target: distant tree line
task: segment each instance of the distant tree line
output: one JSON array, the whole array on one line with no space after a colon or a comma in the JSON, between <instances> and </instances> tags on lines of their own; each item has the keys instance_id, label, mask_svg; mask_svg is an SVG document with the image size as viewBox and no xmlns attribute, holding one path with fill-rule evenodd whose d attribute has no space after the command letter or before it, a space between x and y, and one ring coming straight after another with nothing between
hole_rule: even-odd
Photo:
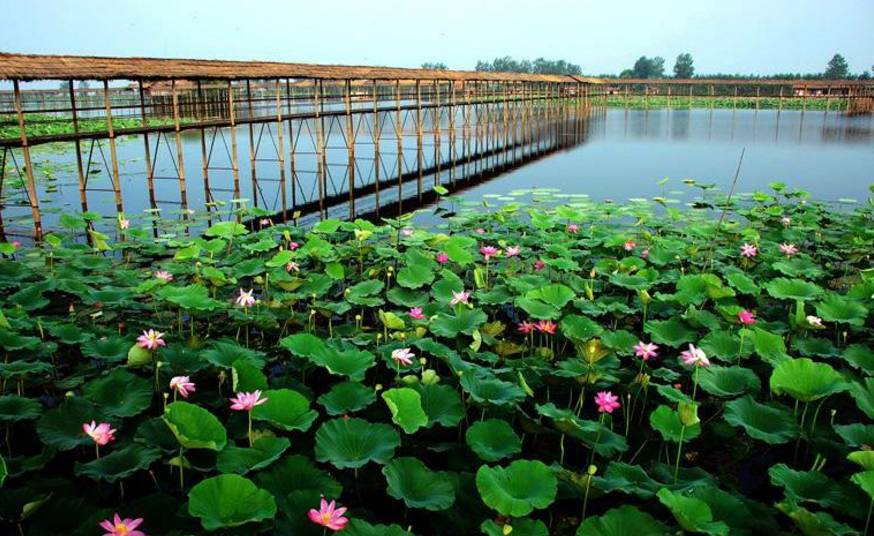
<instances>
[{"instance_id":1,"label":"distant tree line","mask_svg":"<svg viewBox=\"0 0 874 536\"><path fill-rule=\"evenodd\" d=\"M497 58L491 61L478 61L475 67L476 71L495 72L507 72L541 74L551 74L582 75L582 70L580 66L562 59L560 60L548 60L544 58L538 58L532 61L527 59L518 60L509 56Z\"/></svg>"},{"instance_id":2,"label":"distant tree line","mask_svg":"<svg viewBox=\"0 0 874 536\"><path fill-rule=\"evenodd\" d=\"M438 70L448 70L447 64L440 62L425 62L421 64L421 69Z\"/></svg>"},{"instance_id":3,"label":"distant tree line","mask_svg":"<svg viewBox=\"0 0 874 536\"><path fill-rule=\"evenodd\" d=\"M766 75L717 73L713 74L695 74L693 58L690 53L682 53L677 56L673 68L673 77L680 79L703 78L728 79L852 79L869 80L873 75L868 71L856 74L850 72L848 62L841 54L835 54L827 64L824 72L814 73L778 73ZM658 56L650 57L642 56L637 59L632 68L624 70L619 74L619 78L665 78L665 58ZM615 77L615 75L608 74L601 77ZM874 64L871 71L874 72Z\"/></svg>"}]
</instances>

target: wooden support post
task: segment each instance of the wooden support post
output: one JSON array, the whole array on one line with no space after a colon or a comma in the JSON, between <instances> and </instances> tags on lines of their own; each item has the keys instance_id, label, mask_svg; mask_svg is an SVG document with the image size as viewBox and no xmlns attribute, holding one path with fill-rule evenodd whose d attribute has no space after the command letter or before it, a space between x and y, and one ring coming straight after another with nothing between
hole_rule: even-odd
<instances>
[{"instance_id":1,"label":"wooden support post","mask_svg":"<svg viewBox=\"0 0 874 536\"><path fill-rule=\"evenodd\" d=\"M463 107L463 119L462 142L462 155L464 162L462 169L462 177L468 178L468 170L471 159L470 145L471 129L471 120L472 108L470 91L468 89L466 81L462 81L462 92L465 103Z\"/></svg>"},{"instance_id":2,"label":"wooden support post","mask_svg":"<svg viewBox=\"0 0 874 536\"><path fill-rule=\"evenodd\" d=\"M284 138L284 129L281 98L282 88L280 80L276 78L275 85L276 124L277 136L277 155L279 172L282 219L283 223L287 222L287 195L286 174L285 161Z\"/></svg>"},{"instance_id":3,"label":"wooden support post","mask_svg":"<svg viewBox=\"0 0 874 536\"><path fill-rule=\"evenodd\" d=\"M290 79L286 79L287 111L287 117L289 136L289 167L292 190L292 209L297 210L297 190L298 180L297 176L295 155L296 139L293 128L292 107L294 100L294 91L290 83Z\"/></svg>"},{"instance_id":4,"label":"wooden support post","mask_svg":"<svg viewBox=\"0 0 874 536\"><path fill-rule=\"evenodd\" d=\"M441 166L442 155L441 146L441 137L442 135L440 126L441 118L440 86L438 80L433 80L434 95L433 100L432 128L433 134L433 155L435 172L434 181L435 186L440 184Z\"/></svg>"},{"instance_id":5,"label":"wooden support post","mask_svg":"<svg viewBox=\"0 0 874 536\"><path fill-rule=\"evenodd\" d=\"M667 106L670 110L671 106L671 86L669 83L667 86Z\"/></svg>"},{"instance_id":6,"label":"wooden support post","mask_svg":"<svg viewBox=\"0 0 874 536\"><path fill-rule=\"evenodd\" d=\"M124 213L120 181L117 151L113 126L110 95L108 84L108 80L104 80L104 99L106 115L106 120L108 132L108 138L110 147L111 167L112 176L111 178L115 201L117 215L123 215Z\"/></svg>"},{"instance_id":7,"label":"wooden support post","mask_svg":"<svg viewBox=\"0 0 874 536\"><path fill-rule=\"evenodd\" d=\"M201 156L201 167L204 190L204 203L207 214L210 214L212 208L211 203L213 202L209 178L209 164L210 156L207 150L206 135L206 129L202 126L199 130L200 134ZM199 79L197 83L198 109L198 115L201 120L209 113L208 106L205 112L203 108L204 98L202 83ZM209 221L211 225L211 217Z\"/></svg>"},{"instance_id":8,"label":"wooden support post","mask_svg":"<svg viewBox=\"0 0 874 536\"><path fill-rule=\"evenodd\" d=\"M320 219L326 219L326 213L325 198L327 191L327 167L326 150L324 136L324 119L322 114L323 98L323 81L320 79L314 79L314 118L316 129L316 138L317 176L319 199Z\"/></svg>"},{"instance_id":9,"label":"wooden support post","mask_svg":"<svg viewBox=\"0 0 874 536\"><path fill-rule=\"evenodd\" d=\"M732 103L733 101L733 109L736 109L737 107L738 93L738 87L736 86L734 86L734 97Z\"/></svg>"},{"instance_id":10,"label":"wooden support post","mask_svg":"<svg viewBox=\"0 0 874 536\"><path fill-rule=\"evenodd\" d=\"M349 219L354 220L356 212L355 209L355 136L351 104L351 80L347 79L344 82L344 96L346 139L347 151L347 171L349 202Z\"/></svg>"},{"instance_id":11,"label":"wooden support post","mask_svg":"<svg viewBox=\"0 0 874 536\"><path fill-rule=\"evenodd\" d=\"M450 183L455 188L455 180L456 156L457 152L456 143L456 126L455 122L457 109L456 108L457 102L456 83L453 79L449 81L450 87L449 116L448 115L449 125L449 155L451 163L450 174Z\"/></svg>"},{"instance_id":12,"label":"wooden support post","mask_svg":"<svg viewBox=\"0 0 874 536\"><path fill-rule=\"evenodd\" d=\"M693 101L693 87L694 87L691 83L689 87L688 103L688 107L692 109Z\"/></svg>"},{"instance_id":13,"label":"wooden support post","mask_svg":"<svg viewBox=\"0 0 874 536\"><path fill-rule=\"evenodd\" d=\"M247 102L249 150L250 172L252 186L253 206L258 207L259 189L257 177L257 168L256 161L257 157L255 143L254 123L252 121L254 114L252 103L252 98L250 80L245 81Z\"/></svg>"},{"instance_id":14,"label":"wooden support post","mask_svg":"<svg viewBox=\"0 0 874 536\"><path fill-rule=\"evenodd\" d=\"M27 182L26 188L33 221L34 231L34 240L39 243L42 239L42 226L38 195L33 172L31 157L27 134L19 84L19 82L16 78L13 82L15 107L19 126L21 145L24 157Z\"/></svg>"},{"instance_id":15,"label":"wooden support post","mask_svg":"<svg viewBox=\"0 0 874 536\"><path fill-rule=\"evenodd\" d=\"M831 90L831 86L827 86L826 99L826 103L827 107L826 108L826 112L830 112Z\"/></svg>"},{"instance_id":16,"label":"wooden support post","mask_svg":"<svg viewBox=\"0 0 874 536\"><path fill-rule=\"evenodd\" d=\"M372 82L372 103L373 107L372 126L371 130L372 134L373 148L373 172L375 192L375 213L378 219L380 211L380 170L381 166L380 151L379 93L378 80L374 79Z\"/></svg>"},{"instance_id":17,"label":"wooden support post","mask_svg":"<svg viewBox=\"0 0 874 536\"><path fill-rule=\"evenodd\" d=\"M778 111L782 111L783 105L783 97L784 99L783 91L784 89L782 85L780 88L778 100Z\"/></svg>"},{"instance_id":18,"label":"wooden support post","mask_svg":"<svg viewBox=\"0 0 874 536\"><path fill-rule=\"evenodd\" d=\"M756 106L756 110L759 110L760 104L760 86L756 86L756 97L755 102ZM782 92L782 87L781 90Z\"/></svg>"},{"instance_id":19,"label":"wooden support post","mask_svg":"<svg viewBox=\"0 0 874 536\"><path fill-rule=\"evenodd\" d=\"M69 91L73 128L75 136L74 145L76 156L77 171L80 199L80 201L83 213L88 211L85 172L82 159L81 150L81 141L79 137L80 132L74 86L74 82L70 79L69 84ZM146 158L147 166L149 166L147 132L146 135ZM142 84L140 81L140 90L142 93Z\"/></svg>"},{"instance_id":20,"label":"wooden support post","mask_svg":"<svg viewBox=\"0 0 874 536\"><path fill-rule=\"evenodd\" d=\"M396 106L395 119L396 145L397 175L398 181L397 185L398 211L398 215L402 214L403 196L403 164L404 160L403 149L403 120L401 106L401 96L400 79L395 80L395 102Z\"/></svg>"},{"instance_id":21,"label":"wooden support post","mask_svg":"<svg viewBox=\"0 0 874 536\"><path fill-rule=\"evenodd\" d=\"M233 193L235 201L241 198L241 194L238 155L238 148L235 112L234 92L231 80L227 80L229 122L229 126L231 143L231 163L233 179ZM236 221L240 220L239 213Z\"/></svg>"},{"instance_id":22,"label":"wooden support post","mask_svg":"<svg viewBox=\"0 0 874 536\"><path fill-rule=\"evenodd\" d=\"M423 167L423 134L421 96L421 80L415 80L416 102L416 113L417 151L417 195L420 202L422 197Z\"/></svg>"},{"instance_id":23,"label":"wooden support post","mask_svg":"<svg viewBox=\"0 0 874 536\"><path fill-rule=\"evenodd\" d=\"M175 78L171 83L175 135L177 150L177 170L179 185L181 206L183 213L183 218L188 220L187 207L188 209L186 182L180 120L180 111Z\"/></svg>"}]
</instances>

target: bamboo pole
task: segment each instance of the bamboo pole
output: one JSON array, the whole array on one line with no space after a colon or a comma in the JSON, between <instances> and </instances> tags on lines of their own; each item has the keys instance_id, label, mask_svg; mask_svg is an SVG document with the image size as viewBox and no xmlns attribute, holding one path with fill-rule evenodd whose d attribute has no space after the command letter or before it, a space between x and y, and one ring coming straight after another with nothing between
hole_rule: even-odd
<instances>
[{"instance_id":1,"label":"bamboo pole","mask_svg":"<svg viewBox=\"0 0 874 536\"><path fill-rule=\"evenodd\" d=\"M275 84L276 127L277 133L277 154L280 182L280 190L282 218L283 223L287 222L287 194L284 141L284 128L282 110L281 96L282 88L280 79L276 79Z\"/></svg>"},{"instance_id":2,"label":"bamboo pole","mask_svg":"<svg viewBox=\"0 0 874 536\"><path fill-rule=\"evenodd\" d=\"M422 117L421 94L421 81L417 79L415 83L416 99L416 113L415 118L416 122L417 142L417 195L420 202L422 198L423 166L423 136Z\"/></svg>"},{"instance_id":3,"label":"bamboo pole","mask_svg":"<svg viewBox=\"0 0 874 536\"><path fill-rule=\"evenodd\" d=\"M201 167L204 190L205 207L207 214L211 214L211 202L213 201L211 191L209 177L209 161L210 157L207 151L206 134L206 128L200 127L201 163ZM197 80L198 109L198 114L202 120L204 113L208 114L208 104L206 113L203 108L204 96L201 81Z\"/></svg>"},{"instance_id":4,"label":"bamboo pole","mask_svg":"<svg viewBox=\"0 0 874 536\"><path fill-rule=\"evenodd\" d=\"M79 137L80 132L74 86L72 79L69 83L69 91L73 128L76 138L74 142L76 157L78 185L79 187L80 201L83 213L88 211L87 194L86 189L87 187L81 153L81 140ZM146 141L147 156L146 161L148 166L148 142ZM140 83L140 91L142 91L141 81Z\"/></svg>"},{"instance_id":5,"label":"bamboo pole","mask_svg":"<svg viewBox=\"0 0 874 536\"><path fill-rule=\"evenodd\" d=\"M112 180L112 184L114 195L117 215L123 215L124 211L120 183L119 168L112 117L110 96L108 84L108 80L104 80L104 96L108 134L110 148Z\"/></svg>"},{"instance_id":6,"label":"bamboo pole","mask_svg":"<svg viewBox=\"0 0 874 536\"><path fill-rule=\"evenodd\" d=\"M16 78L13 82L15 107L19 126L21 145L24 157L27 182L26 188L34 226L34 240L39 243L42 239L42 224L38 196L34 177L33 173L32 164L25 124L25 119L21 97L19 82Z\"/></svg>"},{"instance_id":7,"label":"bamboo pole","mask_svg":"<svg viewBox=\"0 0 874 536\"><path fill-rule=\"evenodd\" d=\"M347 165L347 171L349 202L349 219L354 220L355 214L355 137L351 105L351 80L347 79L344 82L344 94L345 114L346 134L347 154L348 158Z\"/></svg>"},{"instance_id":8,"label":"bamboo pole","mask_svg":"<svg viewBox=\"0 0 874 536\"><path fill-rule=\"evenodd\" d=\"M373 169L375 193L375 213L378 219L380 211L380 168L381 164L380 153L380 132L379 109L379 91L378 82L375 78L372 83L372 98L373 112L371 133L372 131L373 148L374 152L372 165Z\"/></svg>"},{"instance_id":9,"label":"bamboo pole","mask_svg":"<svg viewBox=\"0 0 874 536\"><path fill-rule=\"evenodd\" d=\"M403 151L403 129L401 105L401 98L400 79L395 80L395 101L396 105L395 122L395 128L397 149L396 153L397 167L397 176L398 180L397 187L398 207L399 215L402 211L403 191L403 164L404 160Z\"/></svg>"},{"instance_id":10,"label":"bamboo pole","mask_svg":"<svg viewBox=\"0 0 874 536\"><path fill-rule=\"evenodd\" d=\"M180 192L180 197L183 214L183 219L188 219L187 208L188 208L185 170L184 161L182 139L180 125L180 111L176 86L176 81L174 78L171 82L175 135L177 150L177 170Z\"/></svg>"},{"instance_id":11,"label":"bamboo pole","mask_svg":"<svg viewBox=\"0 0 874 536\"><path fill-rule=\"evenodd\" d=\"M318 180L319 203L320 217L325 220L326 214L325 199L327 186L326 167L326 150L324 138L324 119L322 115L323 97L323 81L320 79L314 79L314 91L313 95L316 132L317 182Z\"/></svg>"},{"instance_id":12,"label":"bamboo pole","mask_svg":"<svg viewBox=\"0 0 874 536\"><path fill-rule=\"evenodd\" d=\"M236 125L236 119L233 86L230 79L227 83L228 98L229 120L230 124L229 126L231 142L231 160L234 188L234 199L237 200L241 197L239 168L238 153L238 147ZM241 220L238 214L237 221Z\"/></svg>"},{"instance_id":13,"label":"bamboo pole","mask_svg":"<svg viewBox=\"0 0 874 536\"><path fill-rule=\"evenodd\" d=\"M256 161L257 157L255 143L254 123L252 121L254 114L252 103L252 98L250 80L247 79L245 83L247 97L248 129L250 172L252 187L253 205L258 208L258 203L259 191L257 175L257 166Z\"/></svg>"}]
</instances>

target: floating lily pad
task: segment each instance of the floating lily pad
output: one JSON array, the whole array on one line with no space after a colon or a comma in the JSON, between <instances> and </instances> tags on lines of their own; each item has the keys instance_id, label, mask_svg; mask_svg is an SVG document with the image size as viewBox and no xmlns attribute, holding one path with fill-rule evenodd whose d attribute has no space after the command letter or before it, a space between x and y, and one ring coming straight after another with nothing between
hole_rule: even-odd
<instances>
[{"instance_id":1,"label":"floating lily pad","mask_svg":"<svg viewBox=\"0 0 874 536\"><path fill-rule=\"evenodd\" d=\"M203 480L193 487L188 494L188 511L190 515L200 518L202 526L209 531L225 528L229 528L273 518L277 510L275 500L270 493L257 487L252 481L238 475L225 474Z\"/></svg>"},{"instance_id":2,"label":"floating lily pad","mask_svg":"<svg viewBox=\"0 0 874 536\"><path fill-rule=\"evenodd\" d=\"M466 431L465 438L468 445L481 459L490 462L498 461L504 458L520 453L522 449L521 440L506 421L501 419L490 419L476 422Z\"/></svg>"},{"instance_id":3,"label":"floating lily pad","mask_svg":"<svg viewBox=\"0 0 874 536\"><path fill-rule=\"evenodd\" d=\"M395 449L400 445L400 435L395 429L388 425L380 423L372 423L358 418L344 419L329 420L321 425L315 435L315 456L318 461L329 463L338 468L359 468L370 462L385 464L393 457Z\"/></svg>"},{"instance_id":4,"label":"floating lily pad","mask_svg":"<svg viewBox=\"0 0 874 536\"><path fill-rule=\"evenodd\" d=\"M435 511L444 510L451 507L455 501L455 490L450 479L442 472L429 470L419 459L411 457L400 457L390 461L382 470L387 482L387 491L389 495L404 502L409 508L420 508Z\"/></svg>"},{"instance_id":5,"label":"floating lily pad","mask_svg":"<svg viewBox=\"0 0 874 536\"><path fill-rule=\"evenodd\" d=\"M519 517L526 516L536 509L544 509L554 502L557 491L557 481L555 475L544 463L534 460L516 460L506 467L490 467L483 464L476 473L476 485L484 504L506 516Z\"/></svg>"}]
</instances>

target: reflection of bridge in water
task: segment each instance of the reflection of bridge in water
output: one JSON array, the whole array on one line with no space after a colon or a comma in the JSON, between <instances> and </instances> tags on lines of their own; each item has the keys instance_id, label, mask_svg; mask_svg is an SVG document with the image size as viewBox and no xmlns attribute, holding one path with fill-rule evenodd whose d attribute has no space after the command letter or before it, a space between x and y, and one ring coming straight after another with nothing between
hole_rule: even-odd
<instances>
[{"instance_id":1,"label":"reflection of bridge in water","mask_svg":"<svg viewBox=\"0 0 874 536\"><path fill-rule=\"evenodd\" d=\"M454 190L582 141L595 91L591 79L569 76L239 62L0 55L0 79L12 80L12 106L0 107L0 186L4 202L0 216L16 207L10 185L20 184L20 205L29 211L37 239L42 233L41 184L34 175L30 151L35 144L63 144L75 162L79 204L83 212L100 206L95 199L111 200L112 216L164 209L186 220L189 208L205 208L220 217L219 206L244 198L283 221L307 215L357 217L365 214L392 216L430 201L435 184ZM66 89L27 91L21 84L36 80L64 81ZM75 81L97 81L98 89L74 89ZM122 135L142 138L142 144L117 142ZM248 173L241 171L241 153L248 153ZM199 169L200 179L192 181L192 168ZM138 170L130 167L133 160L143 162Z\"/></svg>"}]
</instances>

